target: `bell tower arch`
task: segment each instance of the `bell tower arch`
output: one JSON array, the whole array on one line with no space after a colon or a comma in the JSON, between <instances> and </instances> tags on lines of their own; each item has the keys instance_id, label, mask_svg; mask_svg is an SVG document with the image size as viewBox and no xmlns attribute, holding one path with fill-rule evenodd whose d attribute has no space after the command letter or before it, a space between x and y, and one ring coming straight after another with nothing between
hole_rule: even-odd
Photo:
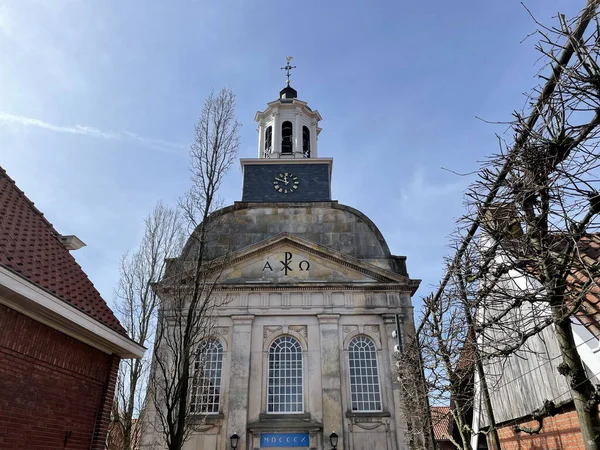
<instances>
[{"instance_id":1,"label":"bell tower arch","mask_svg":"<svg viewBox=\"0 0 600 450\"><path fill-rule=\"evenodd\" d=\"M290 65L291 57L288 57L287 65L283 68L287 71L286 85L280 92L278 99L267 104L267 109L256 113L255 120L258 125L258 151L257 158L262 159L305 159L318 157L317 138L321 130L319 123L322 118L319 112L308 107L307 103L297 98L297 92L290 84L291 69L296 67Z\"/></svg>"}]
</instances>

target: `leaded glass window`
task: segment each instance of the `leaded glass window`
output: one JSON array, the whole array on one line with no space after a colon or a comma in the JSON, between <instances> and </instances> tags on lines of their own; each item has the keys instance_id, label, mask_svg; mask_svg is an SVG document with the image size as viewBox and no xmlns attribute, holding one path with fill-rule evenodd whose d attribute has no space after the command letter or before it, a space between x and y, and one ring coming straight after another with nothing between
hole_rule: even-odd
<instances>
[{"instance_id":1,"label":"leaded glass window","mask_svg":"<svg viewBox=\"0 0 600 450\"><path fill-rule=\"evenodd\" d=\"M194 364L194 373L192 384L191 412L202 414L219 413L222 372L223 347L220 341L216 340L211 340L202 343L198 350Z\"/></svg>"},{"instance_id":2,"label":"leaded glass window","mask_svg":"<svg viewBox=\"0 0 600 450\"><path fill-rule=\"evenodd\" d=\"M351 396L352 411L365 412L381 411L381 396L376 347L372 340L365 336L357 336L350 341L348 349L349 353L350 386Z\"/></svg>"},{"instance_id":3,"label":"leaded glass window","mask_svg":"<svg viewBox=\"0 0 600 450\"><path fill-rule=\"evenodd\" d=\"M283 336L276 339L272 344L269 351L268 395L267 408L267 413L303 413L303 384L302 361L302 349L298 340L290 336Z\"/></svg>"}]
</instances>

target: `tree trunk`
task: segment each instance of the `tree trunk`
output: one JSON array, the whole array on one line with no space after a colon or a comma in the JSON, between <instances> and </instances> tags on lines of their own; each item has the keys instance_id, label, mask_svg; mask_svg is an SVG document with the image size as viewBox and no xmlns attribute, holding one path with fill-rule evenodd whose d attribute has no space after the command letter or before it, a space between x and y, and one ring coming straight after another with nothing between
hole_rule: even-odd
<instances>
[{"instance_id":1,"label":"tree trunk","mask_svg":"<svg viewBox=\"0 0 600 450\"><path fill-rule=\"evenodd\" d=\"M585 450L600 450L600 421L598 415L598 400L593 400L595 397L595 389L586 374L574 340L570 319L562 317L556 321L556 332L558 341L562 356L563 363L559 369L559 371L562 375L566 376L571 388L571 392L579 420ZM559 307L553 307L553 313L559 316L563 313Z\"/></svg>"},{"instance_id":2,"label":"tree trunk","mask_svg":"<svg viewBox=\"0 0 600 450\"><path fill-rule=\"evenodd\" d=\"M453 416L457 426L460 436L462 444L461 447L462 450L473 450L471 445L470 438L470 433L467 434L465 425L464 421L464 417L462 413L466 410L465 405L463 405L461 401L454 399L455 407L456 412Z\"/></svg>"}]
</instances>

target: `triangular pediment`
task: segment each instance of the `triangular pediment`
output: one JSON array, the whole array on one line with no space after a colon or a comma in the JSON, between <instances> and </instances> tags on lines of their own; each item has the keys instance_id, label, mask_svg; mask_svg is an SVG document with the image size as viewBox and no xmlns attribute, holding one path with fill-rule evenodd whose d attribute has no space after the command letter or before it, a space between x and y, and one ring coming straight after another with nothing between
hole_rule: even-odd
<instances>
[{"instance_id":1,"label":"triangular pediment","mask_svg":"<svg viewBox=\"0 0 600 450\"><path fill-rule=\"evenodd\" d=\"M328 248L287 233L282 233L236 252L223 261L225 266L220 274L220 283L380 283L404 283L411 282L408 278Z\"/></svg>"}]
</instances>

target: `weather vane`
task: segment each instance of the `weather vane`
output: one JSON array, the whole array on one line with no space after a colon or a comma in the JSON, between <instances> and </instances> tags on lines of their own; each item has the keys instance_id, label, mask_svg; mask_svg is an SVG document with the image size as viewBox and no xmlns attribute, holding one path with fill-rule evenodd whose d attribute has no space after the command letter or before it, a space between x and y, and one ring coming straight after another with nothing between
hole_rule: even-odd
<instances>
[{"instance_id":1,"label":"weather vane","mask_svg":"<svg viewBox=\"0 0 600 450\"><path fill-rule=\"evenodd\" d=\"M295 68L296 68L296 66L292 66L291 67L290 62L293 58L292 56L285 57L287 62L286 66L281 68L282 70L286 70L287 82L288 87L290 84L290 80L291 70Z\"/></svg>"}]
</instances>

